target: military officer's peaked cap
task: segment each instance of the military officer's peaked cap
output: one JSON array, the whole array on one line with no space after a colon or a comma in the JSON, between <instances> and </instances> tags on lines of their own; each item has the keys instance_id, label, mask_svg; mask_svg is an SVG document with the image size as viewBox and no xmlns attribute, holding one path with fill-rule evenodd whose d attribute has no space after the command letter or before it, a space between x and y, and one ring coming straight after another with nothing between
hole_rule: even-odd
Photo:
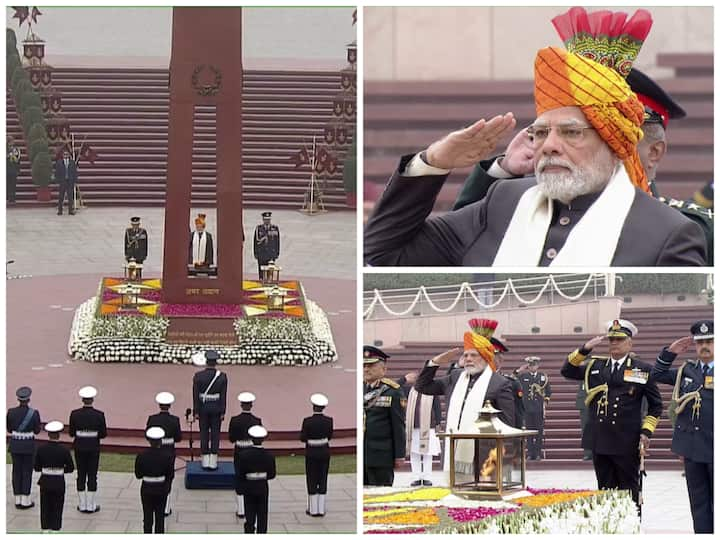
<instances>
[{"instance_id":1,"label":"military officer's peaked cap","mask_svg":"<svg viewBox=\"0 0 720 540\"><path fill-rule=\"evenodd\" d=\"M130 222L133 224L139 224L141 220L141 218L137 216L133 217L131 217Z\"/></svg>"},{"instance_id":2,"label":"military officer's peaked cap","mask_svg":"<svg viewBox=\"0 0 720 540\"><path fill-rule=\"evenodd\" d=\"M320 393L316 393L311 395L310 400L313 405L320 407L326 407L329 402L328 397Z\"/></svg>"},{"instance_id":3,"label":"military officer's peaked cap","mask_svg":"<svg viewBox=\"0 0 720 540\"><path fill-rule=\"evenodd\" d=\"M158 426L154 426L147 429L146 434L146 438L152 440L159 440L165 437L165 433L164 429Z\"/></svg>"},{"instance_id":4,"label":"military officer's peaked cap","mask_svg":"<svg viewBox=\"0 0 720 540\"><path fill-rule=\"evenodd\" d=\"M259 425L256 425L251 427L248 431L248 435L253 439L262 439L267 437L267 431L264 427Z\"/></svg>"},{"instance_id":5,"label":"military officer's peaked cap","mask_svg":"<svg viewBox=\"0 0 720 540\"><path fill-rule=\"evenodd\" d=\"M78 394L81 398L86 399L90 399L94 398L97 394L98 392L96 388L92 386L86 386L81 388L78 392Z\"/></svg>"},{"instance_id":6,"label":"military officer's peaked cap","mask_svg":"<svg viewBox=\"0 0 720 540\"><path fill-rule=\"evenodd\" d=\"M265 218L270 218L272 216L272 212L268 211L264 211L266 212L262 212L262 217Z\"/></svg>"},{"instance_id":7,"label":"military officer's peaked cap","mask_svg":"<svg viewBox=\"0 0 720 540\"><path fill-rule=\"evenodd\" d=\"M633 337L638 334L638 329L632 322L622 319L615 319L606 323L607 333L607 337L617 337L622 338Z\"/></svg>"},{"instance_id":8,"label":"military officer's peaked cap","mask_svg":"<svg viewBox=\"0 0 720 540\"><path fill-rule=\"evenodd\" d=\"M255 401L256 397L253 393L249 392L241 392L237 397L238 401L242 403L251 403Z\"/></svg>"},{"instance_id":9,"label":"military officer's peaked cap","mask_svg":"<svg viewBox=\"0 0 720 540\"><path fill-rule=\"evenodd\" d=\"M158 404L163 405L169 405L171 404L176 400L173 394L169 392L161 392L156 395L155 400Z\"/></svg>"},{"instance_id":10,"label":"military officer's peaked cap","mask_svg":"<svg viewBox=\"0 0 720 540\"><path fill-rule=\"evenodd\" d=\"M369 345L365 345L363 349L363 364L373 364L379 362L379 361L386 362L389 356L380 349L376 347Z\"/></svg>"},{"instance_id":11,"label":"military officer's peaked cap","mask_svg":"<svg viewBox=\"0 0 720 540\"><path fill-rule=\"evenodd\" d=\"M494 346L496 354L497 353L504 353L509 351L509 348L500 340L494 337L490 337L489 339L493 346Z\"/></svg>"},{"instance_id":12,"label":"military officer's peaked cap","mask_svg":"<svg viewBox=\"0 0 720 540\"><path fill-rule=\"evenodd\" d=\"M626 79L631 89L637 96L646 109L645 116L645 122L652 123L662 123L665 128L667 126L669 119L678 119L686 117L686 112L652 79L637 69L632 68Z\"/></svg>"},{"instance_id":13,"label":"military officer's peaked cap","mask_svg":"<svg viewBox=\"0 0 720 540\"><path fill-rule=\"evenodd\" d=\"M48 422L45 426L45 430L49 433L57 433L61 432L64 428L64 424L59 421L55 420Z\"/></svg>"},{"instance_id":14,"label":"military officer's peaked cap","mask_svg":"<svg viewBox=\"0 0 720 540\"><path fill-rule=\"evenodd\" d=\"M701 340L705 340L714 339L714 322L711 320L701 320L693 324L690 330L693 337L695 341Z\"/></svg>"},{"instance_id":15,"label":"military officer's peaked cap","mask_svg":"<svg viewBox=\"0 0 720 540\"><path fill-rule=\"evenodd\" d=\"M218 359L219 359L219 355L217 351L213 350L209 350L205 352L205 356L207 363L207 365L214 365L216 364Z\"/></svg>"},{"instance_id":16,"label":"military officer's peaked cap","mask_svg":"<svg viewBox=\"0 0 720 540\"><path fill-rule=\"evenodd\" d=\"M534 356L529 356L524 359L525 362L529 365L534 365L539 364L541 360L540 357Z\"/></svg>"},{"instance_id":17,"label":"military officer's peaked cap","mask_svg":"<svg viewBox=\"0 0 720 540\"><path fill-rule=\"evenodd\" d=\"M29 400L30 397L32 393L32 389L30 387L26 386L22 386L16 390L16 396L20 401L24 401Z\"/></svg>"}]
</instances>

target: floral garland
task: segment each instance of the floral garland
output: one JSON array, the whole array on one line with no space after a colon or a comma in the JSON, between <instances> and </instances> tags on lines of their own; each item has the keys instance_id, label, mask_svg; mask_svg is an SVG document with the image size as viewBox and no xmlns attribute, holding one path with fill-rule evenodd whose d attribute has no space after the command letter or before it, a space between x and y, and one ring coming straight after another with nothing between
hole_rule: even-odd
<instances>
[{"instance_id":1,"label":"floral garland","mask_svg":"<svg viewBox=\"0 0 720 540\"><path fill-rule=\"evenodd\" d=\"M443 488L422 488L417 490L379 493L375 490L364 497L363 519L366 533L404 533L423 532L445 534L536 534L540 533L559 534L613 534L617 533L632 534L639 532L640 524L635 505L626 491L561 490L544 490L528 489L530 496L503 501L470 501L443 493ZM426 503L434 504L430 508Z\"/></svg>"}]
</instances>

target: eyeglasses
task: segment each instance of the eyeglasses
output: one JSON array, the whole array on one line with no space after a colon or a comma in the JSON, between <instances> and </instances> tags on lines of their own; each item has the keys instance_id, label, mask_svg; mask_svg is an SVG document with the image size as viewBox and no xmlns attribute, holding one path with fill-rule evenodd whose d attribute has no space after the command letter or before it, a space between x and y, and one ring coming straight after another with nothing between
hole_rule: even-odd
<instances>
[{"instance_id":1,"label":"eyeglasses","mask_svg":"<svg viewBox=\"0 0 720 540\"><path fill-rule=\"evenodd\" d=\"M546 126L538 126L532 125L526 128L526 132L529 136L531 143L536 147L542 145L546 140L552 130L556 130L557 135L565 142L571 145L576 145L583 141L585 130L594 130L595 128L591 126L581 126L572 124L570 125Z\"/></svg>"}]
</instances>

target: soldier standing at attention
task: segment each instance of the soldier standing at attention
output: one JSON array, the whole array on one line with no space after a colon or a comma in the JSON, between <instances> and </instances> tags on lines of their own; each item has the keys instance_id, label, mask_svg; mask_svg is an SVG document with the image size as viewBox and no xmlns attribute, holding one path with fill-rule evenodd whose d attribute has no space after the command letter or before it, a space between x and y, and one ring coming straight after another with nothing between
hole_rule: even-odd
<instances>
[{"instance_id":1,"label":"soldier standing at attention","mask_svg":"<svg viewBox=\"0 0 720 540\"><path fill-rule=\"evenodd\" d=\"M96 501L97 487L97 476L100 454L100 440L107 436L107 430L105 416L103 412L92 407L98 390L91 386L87 386L80 389L78 393L82 400L84 407L71 411L69 423L69 435L74 438L73 445L77 467L77 487L79 499L78 511L85 513L99 512L100 508Z\"/></svg>"},{"instance_id":2,"label":"soldier standing at attention","mask_svg":"<svg viewBox=\"0 0 720 540\"><path fill-rule=\"evenodd\" d=\"M135 465L135 477L142 480L140 489L143 514L143 533L152 533L154 528L154 533L165 533L164 525L166 501L171 488L171 483L174 471L174 457L166 450L162 448L162 439L167 435L161 427L155 426L146 429L146 435L151 447L136 456Z\"/></svg>"},{"instance_id":3,"label":"soldier standing at attention","mask_svg":"<svg viewBox=\"0 0 720 540\"><path fill-rule=\"evenodd\" d=\"M15 508L20 509L28 509L34 506L30 496L31 490L34 450L35 452L35 435L39 433L41 429L40 417L38 411L29 407L29 403L32 390L27 385L17 389L16 394L19 403L17 407L11 408L7 411L6 422L7 431L10 435L9 440L9 450L12 460L12 486L15 499Z\"/></svg>"},{"instance_id":4,"label":"soldier standing at attention","mask_svg":"<svg viewBox=\"0 0 720 540\"><path fill-rule=\"evenodd\" d=\"M168 494L165 508L164 515L168 516L172 514L171 503L171 496L172 484L174 477L174 465L176 453L175 443L182 441L182 432L179 418L169 412L171 404L174 402L175 398L173 394L169 392L161 392L156 395L155 401L160 406L160 412L156 414L149 416L146 425L146 429L153 427L161 427L164 431L164 436L161 440L161 447L169 453L172 457L173 469L168 482Z\"/></svg>"},{"instance_id":5,"label":"soldier standing at attention","mask_svg":"<svg viewBox=\"0 0 720 540\"><path fill-rule=\"evenodd\" d=\"M258 424L250 428L248 432L253 444L250 448L245 451L239 463L240 467L237 473L242 479L246 520L244 530L246 534L259 533L267 533L268 523L268 480L275 478L276 474L275 458L269 451L262 447L263 440L267 437L267 430Z\"/></svg>"},{"instance_id":6,"label":"soldier standing at attention","mask_svg":"<svg viewBox=\"0 0 720 540\"><path fill-rule=\"evenodd\" d=\"M329 442L333 434L333 418L322 414L329 401L325 395L317 393L311 396L310 400L313 407L313 415L305 418L302 424L300 440L306 444L305 459L305 467L308 498L306 514L316 517L321 517L325 515L325 500L327 492L327 480L329 471L330 455Z\"/></svg>"},{"instance_id":7,"label":"soldier standing at attention","mask_svg":"<svg viewBox=\"0 0 720 540\"><path fill-rule=\"evenodd\" d=\"M662 350L651 373L651 379L665 384L674 385L673 400L676 404L676 418L672 441L672 451L683 457L686 480L695 533L713 533L713 454L714 330L713 320L701 320L691 326L691 336L680 338ZM698 360L686 360L678 369L670 367L677 356L691 348L694 344Z\"/></svg>"},{"instance_id":8,"label":"soldier standing at attention","mask_svg":"<svg viewBox=\"0 0 720 540\"><path fill-rule=\"evenodd\" d=\"M278 226L271 223L271 219L272 213L268 211L262 213L262 223L256 227L254 238L254 255L258 262L258 271L259 279L262 279L262 272L261 267L268 264L271 261L276 261L279 256L280 250L280 235Z\"/></svg>"},{"instance_id":9,"label":"soldier standing at attention","mask_svg":"<svg viewBox=\"0 0 720 540\"><path fill-rule=\"evenodd\" d=\"M193 363L198 366L205 366L205 369L195 374L193 381L193 414L199 421L200 438L203 469L216 470L219 448L220 427L225 415L226 408L227 376L216 368L219 355L215 350L209 350L204 353L199 353L193 356Z\"/></svg>"},{"instance_id":10,"label":"soldier standing at attention","mask_svg":"<svg viewBox=\"0 0 720 540\"><path fill-rule=\"evenodd\" d=\"M45 429L48 433L49 442L39 447L34 462L34 470L41 473L38 483L40 490L40 506L41 528L43 532L60 531L62 527L62 518L66 486L64 475L73 472L75 467L69 450L59 444L59 438L64 426L60 421L51 421L46 424Z\"/></svg>"},{"instance_id":11,"label":"soldier standing at attention","mask_svg":"<svg viewBox=\"0 0 720 540\"><path fill-rule=\"evenodd\" d=\"M251 447L253 443L248 433L249 429L253 426L258 425L263 425L261 419L250 412L253 406L256 396L250 392L241 392L237 398L241 405L242 412L231 418L228 432L229 440L234 444L234 452L233 459L235 471L235 480L236 498L237 504L236 515L239 519L245 517L244 508L244 504L242 488L243 483L238 474L238 472L244 451Z\"/></svg>"},{"instance_id":12,"label":"soldier standing at attention","mask_svg":"<svg viewBox=\"0 0 720 540\"><path fill-rule=\"evenodd\" d=\"M402 465L405 455L405 414L406 400L398 383L385 377L388 355L378 348L371 346L364 346L363 357L364 379L364 479L363 484L367 486L392 486L394 479L394 469Z\"/></svg>"},{"instance_id":13,"label":"soldier standing at attention","mask_svg":"<svg viewBox=\"0 0 720 540\"><path fill-rule=\"evenodd\" d=\"M141 223L141 218L136 216L130 219L131 227L126 229L124 237L124 251L126 262L133 260L142 265L147 257L148 249L148 235L146 230L140 227Z\"/></svg>"},{"instance_id":14,"label":"soldier standing at attention","mask_svg":"<svg viewBox=\"0 0 720 540\"><path fill-rule=\"evenodd\" d=\"M525 416L524 421L525 427L530 430L537 430L538 434L528 438L528 460L541 460L543 451L544 438L545 407L549 402L552 391L548 376L544 373L538 371L540 357L527 357L525 360L528 371L518 375L522 388L524 411ZM521 366L518 373L523 369Z\"/></svg>"},{"instance_id":15,"label":"soldier standing at attention","mask_svg":"<svg viewBox=\"0 0 720 540\"><path fill-rule=\"evenodd\" d=\"M562 376L574 380L584 380L587 393L586 401L589 419L582 437L582 448L593 451L593 463L599 489L616 489L629 490L639 509L639 472L641 452L647 452L650 440L662 411L662 400L656 383L649 379L652 366L640 361L631 353L632 339L638 332L636 326L627 320L617 319L608 323L606 336L597 336L569 355L561 370ZM609 341L609 357L591 356L591 351L607 337ZM647 399L648 413L643 419L641 409L643 397Z\"/></svg>"}]
</instances>

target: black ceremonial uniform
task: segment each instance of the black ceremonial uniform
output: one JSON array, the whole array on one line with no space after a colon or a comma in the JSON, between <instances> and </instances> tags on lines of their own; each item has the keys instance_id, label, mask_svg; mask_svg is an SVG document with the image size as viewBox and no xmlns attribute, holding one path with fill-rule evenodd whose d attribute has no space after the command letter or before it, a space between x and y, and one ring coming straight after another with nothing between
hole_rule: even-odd
<instances>
[{"instance_id":1,"label":"black ceremonial uniform","mask_svg":"<svg viewBox=\"0 0 720 540\"><path fill-rule=\"evenodd\" d=\"M31 408L25 403L8 410L6 417L6 429L10 436L8 448L12 458L12 486L14 495L30 495L31 490L33 463L33 457L35 450L35 435L39 433L41 429L40 417L38 411Z\"/></svg>"},{"instance_id":2,"label":"black ceremonial uniform","mask_svg":"<svg viewBox=\"0 0 720 540\"><path fill-rule=\"evenodd\" d=\"M713 533L713 527L713 402L713 386L714 366L705 368L701 361L685 361L680 368L669 368L676 355L665 348L660 354L652 370L651 379L664 384L676 385L678 407L676 409L677 417L673 433L672 449L674 453L684 457L685 473L695 533Z\"/></svg>"},{"instance_id":3,"label":"black ceremonial uniform","mask_svg":"<svg viewBox=\"0 0 720 540\"><path fill-rule=\"evenodd\" d=\"M69 423L69 435L74 438L73 446L77 468L77 490L81 492L85 491L87 481L87 490L91 492L97 491L97 475L100 452L100 439L107 437L107 430L105 416L103 412L90 406L85 406L71 411Z\"/></svg>"},{"instance_id":4,"label":"black ceremonial uniform","mask_svg":"<svg viewBox=\"0 0 720 540\"><path fill-rule=\"evenodd\" d=\"M561 370L561 374L568 379L585 381L588 407L588 422L583 432L582 447L593 452L593 464L600 489L630 489L634 501L638 504L639 486L639 443L641 433L651 437L662 411L662 400L655 382L648 380L652 366L642 362L630 355L623 358L619 368L613 372L613 363L609 357L590 356L584 365L580 365L591 351L580 349L569 354ZM648 400L648 414L644 419L640 418L643 396Z\"/></svg>"},{"instance_id":5,"label":"black ceremonial uniform","mask_svg":"<svg viewBox=\"0 0 720 540\"><path fill-rule=\"evenodd\" d=\"M169 452L173 459L173 465L176 454L175 444L182 440L182 431L179 417L172 414L167 411L163 411L149 416L146 425L146 430L151 427L159 427L164 430L165 436L162 440L162 448ZM173 470L170 476L170 488L174 477L174 465Z\"/></svg>"},{"instance_id":6,"label":"black ceremonial uniform","mask_svg":"<svg viewBox=\"0 0 720 540\"><path fill-rule=\"evenodd\" d=\"M40 504L41 526L42 530L61 530L66 484L64 474L73 472L75 468L70 452L56 441L51 441L38 448L34 462L34 470L41 473L38 483L40 490Z\"/></svg>"},{"instance_id":7,"label":"black ceremonial uniform","mask_svg":"<svg viewBox=\"0 0 720 540\"><path fill-rule=\"evenodd\" d=\"M521 373L518 377L522 387L524 411L524 423L526 428L530 430L538 430L538 435L528 438L528 459L537 459L541 458L544 440L544 420L545 400L551 396L552 392L549 380L546 374L538 371L537 373L525 372Z\"/></svg>"},{"instance_id":8,"label":"black ceremonial uniform","mask_svg":"<svg viewBox=\"0 0 720 540\"><path fill-rule=\"evenodd\" d=\"M240 478L241 489L244 496L245 514L246 520L244 528L245 533L266 533L268 520L268 480L275 478L276 474L275 458L270 452L261 446L254 445L243 451L242 458L238 463L237 473Z\"/></svg>"},{"instance_id":9,"label":"black ceremonial uniform","mask_svg":"<svg viewBox=\"0 0 720 540\"><path fill-rule=\"evenodd\" d=\"M406 400L398 384L390 379L384 378L373 385L364 384L364 485L392 486L394 478L394 459L404 459L406 438L405 427L405 410Z\"/></svg>"},{"instance_id":10,"label":"black ceremonial uniform","mask_svg":"<svg viewBox=\"0 0 720 540\"><path fill-rule=\"evenodd\" d=\"M520 429L524 428L525 414L525 407L523 399L523 387L515 374L511 375L501 372L497 372L509 381L511 385L515 407L515 412L514 416L515 420L513 427Z\"/></svg>"},{"instance_id":11,"label":"black ceremonial uniform","mask_svg":"<svg viewBox=\"0 0 720 540\"><path fill-rule=\"evenodd\" d=\"M132 259L141 264L142 264L147 257L148 247L148 236L147 231L143 228L138 228L128 227L125 232L124 239L124 251L125 257L128 262Z\"/></svg>"},{"instance_id":12,"label":"black ceremonial uniform","mask_svg":"<svg viewBox=\"0 0 720 540\"><path fill-rule=\"evenodd\" d=\"M214 367L208 367L194 375L193 382L193 410L199 417L200 441L202 454L217 454L219 450L219 442L221 418L225 414L226 406L227 376Z\"/></svg>"},{"instance_id":13,"label":"black ceremonial uniform","mask_svg":"<svg viewBox=\"0 0 720 540\"><path fill-rule=\"evenodd\" d=\"M258 262L258 274L261 278L261 266L266 265L271 261L276 261L279 256L280 248L280 235L278 226L272 223L268 226L264 224L260 224L255 228L254 243L254 255Z\"/></svg>"},{"instance_id":14,"label":"black ceremonial uniform","mask_svg":"<svg viewBox=\"0 0 720 540\"><path fill-rule=\"evenodd\" d=\"M248 434L248 430L253 426L258 425L262 425L261 419L248 411L245 411L231 418L228 431L229 440L234 444L234 452L233 457L235 472L235 489L237 495L243 495L241 488L243 484L239 475L240 462L245 451L253 446L252 441Z\"/></svg>"},{"instance_id":15,"label":"black ceremonial uniform","mask_svg":"<svg viewBox=\"0 0 720 540\"><path fill-rule=\"evenodd\" d=\"M137 455L135 462L135 477L142 480L141 487L141 499L143 511L143 525L144 533L152 533L154 524L154 533L164 533L164 511L167 497L171 488L171 483L174 472L174 457L168 449L161 447L152 447Z\"/></svg>"},{"instance_id":16,"label":"black ceremonial uniform","mask_svg":"<svg viewBox=\"0 0 720 540\"><path fill-rule=\"evenodd\" d=\"M307 493L310 495L327 493L327 479L329 471L330 455L329 441L333 434L333 419L319 411L303 420L301 431L300 440L306 444L305 457L305 464Z\"/></svg>"}]
</instances>

